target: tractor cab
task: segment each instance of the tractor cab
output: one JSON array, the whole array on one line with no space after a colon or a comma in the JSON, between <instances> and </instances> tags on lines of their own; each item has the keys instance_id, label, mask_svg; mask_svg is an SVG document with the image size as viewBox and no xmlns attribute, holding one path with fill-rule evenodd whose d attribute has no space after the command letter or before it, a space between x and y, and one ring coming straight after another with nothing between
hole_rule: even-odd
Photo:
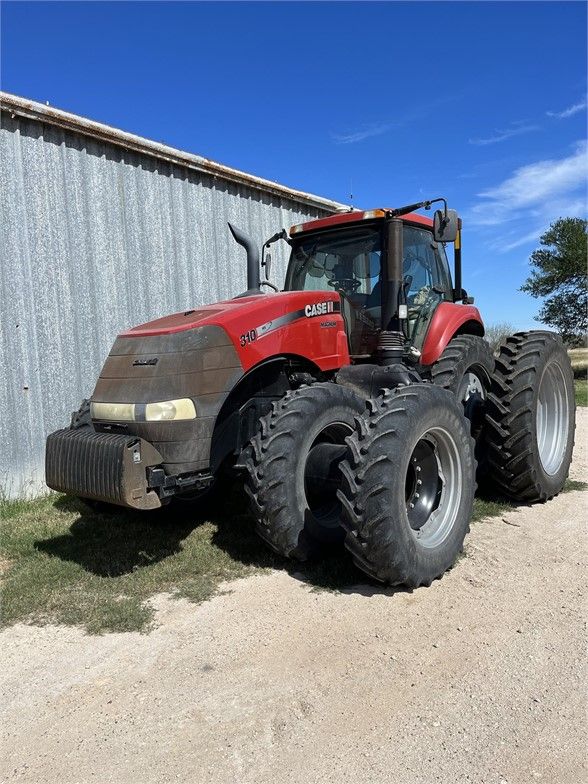
<instances>
[{"instance_id":1,"label":"tractor cab","mask_svg":"<svg viewBox=\"0 0 588 784\"><path fill-rule=\"evenodd\" d=\"M388 250L385 210L374 211L350 213L293 227L291 234L292 251L286 278L285 290L334 290L340 293L350 346L350 354L356 359L373 356L382 322L382 299L383 271ZM402 289L399 296L406 306L404 333L406 344L420 350L432 316L440 302L455 300L444 243L434 241L432 220L410 213L402 219Z\"/></svg>"}]
</instances>

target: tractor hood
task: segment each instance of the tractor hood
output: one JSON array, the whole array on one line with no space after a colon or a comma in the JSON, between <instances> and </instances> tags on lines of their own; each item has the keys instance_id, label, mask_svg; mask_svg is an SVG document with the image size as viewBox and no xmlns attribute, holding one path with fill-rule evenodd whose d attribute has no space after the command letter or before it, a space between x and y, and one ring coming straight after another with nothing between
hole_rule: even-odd
<instances>
[{"instance_id":1,"label":"tractor hood","mask_svg":"<svg viewBox=\"0 0 588 784\"><path fill-rule=\"evenodd\" d=\"M339 295L335 292L309 291L294 291L271 294L262 294L236 298L184 311L140 325L122 333L119 338L144 340L158 336L171 336L206 327L222 328L237 352L243 369L247 370L260 362L277 355L296 355L308 358L322 370L335 369L350 361Z\"/></svg>"},{"instance_id":2,"label":"tractor hood","mask_svg":"<svg viewBox=\"0 0 588 784\"><path fill-rule=\"evenodd\" d=\"M211 324L222 325L225 320L238 312L255 311L266 306L270 295L259 294L235 299L222 301L209 305L205 305L195 309L190 309L144 323L121 333L120 337L145 337L166 334L171 334Z\"/></svg>"}]
</instances>

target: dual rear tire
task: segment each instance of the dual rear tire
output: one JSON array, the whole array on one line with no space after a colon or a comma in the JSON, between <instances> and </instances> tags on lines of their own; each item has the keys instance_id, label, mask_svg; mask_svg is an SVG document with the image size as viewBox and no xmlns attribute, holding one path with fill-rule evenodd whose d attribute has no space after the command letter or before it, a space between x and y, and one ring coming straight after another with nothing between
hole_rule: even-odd
<instances>
[{"instance_id":1,"label":"dual rear tire","mask_svg":"<svg viewBox=\"0 0 588 784\"><path fill-rule=\"evenodd\" d=\"M493 486L503 494L517 501L529 503L546 501L559 493L563 488L569 471L574 443L575 415L575 400L572 367L567 353L559 337L550 332L533 331L517 333L507 338L500 346L487 405L485 443L490 480Z\"/></svg>"},{"instance_id":2,"label":"dual rear tire","mask_svg":"<svg viewBox=\"0 0 588 784\"><path fill-rule=\"evenodd\" d=\"M574 443L575 413L573 375L569 358L560 338L554 333L546 331L518 332L506 338L493 356L487 343L481 337L465 335L455 337L429 372L431 381L453 392L462 404L476 442L479 480L488 492L496 492L520 502L532 503L548 500L562 490L569 471Z\"/></svg>"}]
</instances>

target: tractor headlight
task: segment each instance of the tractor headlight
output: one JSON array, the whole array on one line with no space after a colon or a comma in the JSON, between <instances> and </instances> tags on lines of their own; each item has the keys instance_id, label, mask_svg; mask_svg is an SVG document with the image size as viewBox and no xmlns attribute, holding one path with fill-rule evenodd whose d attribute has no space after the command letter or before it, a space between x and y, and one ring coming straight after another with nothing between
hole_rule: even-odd
<instances>
[{"instance_id":1,"label":"tractor headlight","mask_svg":"<svg viewBox=\"0 0 588 784\"><path fill-rule=\"evenodd\" d=\"M196 411L192 399L177 399L175 400L144 404L134 403L113 403L91 402L91 418L97 420L126 422L155 422L188 420L196 418Z\"/></svg>"},{"instance_id":2,"label":"tractor headlight","mask_svg":"<svg viewBox=\"0 0 588 784\"><path fill-rule=\"evenodd\" d=\"M135 421L135 405L128 403L114 403L92 402L90 408L91 415L92 419L112 421L130 422Z\"/></svg>"},{"instance_id":3,"label":"tractor headlight","mask_svg":"<svg viewBox=\"0 0 588 784\"><path fill-rule=\"evenodd\" d=\"M150 403L145 406L145 421L173 421L194 419L196 416L195 406L191 399L179 399L175 400L167 401L156 403Z\"/></svg>"}]
</instances>

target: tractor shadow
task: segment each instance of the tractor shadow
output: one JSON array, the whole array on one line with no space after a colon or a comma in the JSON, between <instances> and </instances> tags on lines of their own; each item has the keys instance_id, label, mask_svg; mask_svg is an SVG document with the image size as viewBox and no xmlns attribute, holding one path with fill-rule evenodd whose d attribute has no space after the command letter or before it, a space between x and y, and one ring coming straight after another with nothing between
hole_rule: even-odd
<instances>
[{"instance_id":1,"label":"tractor shadow","mask_svg":"<svg viewBox=\"0 0 588 784\"><path fill-rule=\"evenodd\" d=\"M62 495L52 504L58 511L78 515L65 533L34 542L34 548L48 555L78 564L86 571L100 577L117 577L134 572L170 557L181 551L183 541L195 527L195 522L175 517L171 520L164 518L159 509L151 514L119 509L92 509L78 499Z\"/></svg>"},{"instance_id":2,"label":"tractor shadow","mask_svg":"<svg viewBox=\"0 0 588 784\"><path fill-rule=\"evenodd\" d=\"M237 482L223 485L223 492L204 503L182 504L176 503L156 511L146 513L122 510L113 507L106 511L91 509L78 499L61 496L54 501L54 510L76 516L67 530L61 534L35 541L34 547L47 555L78 564L88 573L104 578L114 578L138 572L181 553L188 538L202 526L209 526L202 539L204 570L217 559L219 550L228 556L235 567L244 566L285 571L295 579L316 589L367 596L396 594L407 590L389 588L369 579L355 567L349 554L342 545L330 550L319 560L303 563L290 561L275 554L257 537L244 490ZM473 524L487 517L495 517L518 506L480 490L474 508ZM566 490L576 489L576 483L568 482ZM229 567L227 577L232 577Z\"/></svg>"},{"instance_id":3,"label":"tractor shadow","mask_svg":"<svg viewBox=\"0 0 588 784\"><path fill-rule=\"evenodd\" d=\"M377 594L389 595L399 592L371 581L355 567L348 553L342 545L331 550L320 560L304 563L290 561L272 552L257 536L248 508L248 500L242 488L235 483L221 496L206 504L174 504L157 511L145 513L117 509L95 510L76 498L63 496L56 499L53 505L57 511L77 515L65 533L35 541L34 547L47 555L78 564L88 573L104 578L115 578L136 572L172 557L183 550L185 540L202 525L212 525L212 533L208 545L213 559L215 547L221 550L237 565L285 571L295 579L316 589L370 596Z\"/></svg>"}]
</instances>

